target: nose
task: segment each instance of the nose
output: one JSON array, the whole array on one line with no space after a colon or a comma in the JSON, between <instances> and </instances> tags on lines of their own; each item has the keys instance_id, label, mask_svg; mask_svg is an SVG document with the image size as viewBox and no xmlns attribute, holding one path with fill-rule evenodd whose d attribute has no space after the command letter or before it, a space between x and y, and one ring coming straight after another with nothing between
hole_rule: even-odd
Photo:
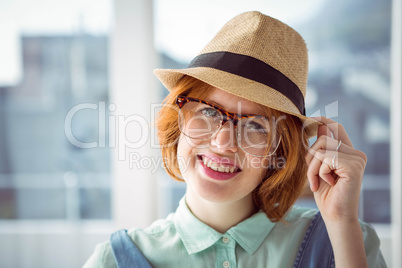
<instances>
[{"instance_id":1,"label":"nose","mask_svg":"<svg viewBox=\"0 0 402 268\"><path fill-rule=\"evenodd\" d=\"M237 152L237 144L236 133L235 128L232 122L226 122L211 139L211 146L215 147L218 150L223 152L226 151Z\"/></svg>"}]
</instances>

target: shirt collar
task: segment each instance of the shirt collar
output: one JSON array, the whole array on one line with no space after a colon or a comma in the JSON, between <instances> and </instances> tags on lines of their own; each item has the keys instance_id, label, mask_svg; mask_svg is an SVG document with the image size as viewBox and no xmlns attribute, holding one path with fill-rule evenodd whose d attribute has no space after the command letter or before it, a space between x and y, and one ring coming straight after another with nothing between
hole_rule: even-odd
<instances>
[{"instance_id":1,"label":"shirt collar","mask_svg":"<svg viewBox=\"0 0 402 268\"><path fill-rule=\"evenodd\" d=\"M260 211L255 214L249 218L241 222L237 225L229 229L227 233L231 235L236 241L248 254L253 255L255 252L261 245L275 225L276 224L269 220L264 212Z\"/></svg>"},{"instance_id":2,"label":"shirt collar","mask_svg":"<svg viewBox=\"0 0 402 268\"><path fill-rule=\"evenodd\" d=\"M180 201L179 206L175 214L174 221L175 226L178 233L188 253L191 254L197 253L203 250L208 248L217 242L223 235L212 228L202 222L192 214L185 201L185 196Z\"/></svg>"},{"instance_id":3,"label":"shirt collar","mask_svg":"<svg viewBox=\"0 0 402 268\"><path fill-rule=\"evenodd\" d=\"M175 227L188 253L193 254L199 252L208 248L214 244L225 235L215 230L202 222L194 216L188 207L185 201L185 196L180 201L179 206L175 214L174 221ZM248 254L252 255L257 250L275 225L266 216L266 214L260 211L237 225L229 229L226 233L230 235Z\"/></svg>"}]
</instances>

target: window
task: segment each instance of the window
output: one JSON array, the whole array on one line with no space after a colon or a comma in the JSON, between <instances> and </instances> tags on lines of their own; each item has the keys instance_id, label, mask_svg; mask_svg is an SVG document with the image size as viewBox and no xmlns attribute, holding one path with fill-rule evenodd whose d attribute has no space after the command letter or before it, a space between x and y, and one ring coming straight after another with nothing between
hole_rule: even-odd
<instances>
[{"instance_id":1,"label":"window","mask_svg":"<svg viewBox=\"0 0 402 268\"><path fill-rule=\"evenodd\" d=\"M0 219L35 220L64 219L70 220L85 219L109 219L111 215L110 166L109 151L100 145L102 140L107 140L107 132L98 130L109 111L103 107L108 100L108 32L110 21L110 1L43 1L38 0L31 3L24 1L6 1L0 5L0 34L8 36L0 46L1 63L0 96ZM81 146L74 144L74 140L82 143L99 142L95 148L85 149Z\"/></svg>"}]
</instances>

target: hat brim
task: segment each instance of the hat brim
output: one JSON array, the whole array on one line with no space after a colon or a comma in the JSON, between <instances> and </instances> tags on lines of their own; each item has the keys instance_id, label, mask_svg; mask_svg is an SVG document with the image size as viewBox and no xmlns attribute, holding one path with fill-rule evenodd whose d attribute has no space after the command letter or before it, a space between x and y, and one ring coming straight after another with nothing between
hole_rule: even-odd
<instances>
[{"instance_id":1,"label":"hat brim","mask_svg":"<svg viewBox=\"0 0 402 268\"><path fill-rule=\"evenodd\" d=\"M281 93L274 89L268 86L240 76L212 68L204 67L195 67L197 68L177 69L158 69L154 70L154 73L157 77L168 90L172 90L179 80L185 75L193 77L210 85L235 95L271 108L285 113L293 115L301 119L304 127L309 138L316 136L318 128L322 123L301 114L296 106L286 97Z\"/></svg>"}]
</instances>

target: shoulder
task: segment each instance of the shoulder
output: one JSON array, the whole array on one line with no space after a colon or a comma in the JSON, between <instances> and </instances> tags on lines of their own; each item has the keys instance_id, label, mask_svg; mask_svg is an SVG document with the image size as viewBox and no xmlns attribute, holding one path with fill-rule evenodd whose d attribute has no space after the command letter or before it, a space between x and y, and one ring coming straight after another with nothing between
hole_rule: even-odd
<instances>
[{"instance_id":1,"label":"shoulder","mask_svg":"<svg viewBox=\"0 0 402 268\"><path fill-rule=\"evenodd\" d=\"M158 220L153 223L148 227L144 229L142 228L135 227L128 230L127 233L133 242L142 253L146 256L150 253L152 256L152 252L147 252L150 250L155 250L155 248L160 247L167 243L176 236L175 226L173 220L173 213L165 219ZM106 267L117 267L115 261L110 241L106 241L97 245L94 252L91 256L87 261L83 267L85 268Z\"/></svg>"},{"instance_id":2,"label":"shoulder","mask_svg":"<svg viewBox=\"0 0 402 268\"><path fill-rule=\"evenodd\" d=\"M174 213L172 213L165 219L160 219L155 221L148 227L144 229L140 228L134 228L130 229L127 233L137 246L138 248L143 249L144 245L157 244L155 245L162 244L168 242L167 240L172 239L178 235L174 222Z\"/></svg>"},{"instance_id":3,"label":"shoulder","mask_svg":"<svg viewBox=\"0 0 402 268\"><path fill-rule=\"evenodd\" d=\"M289 226L293 228L298 226L302 227L307 228L319 211L318 209L315 209L295 206L289 211L284 220L285 221L278 224L280 226L284 225L285 226ZM374 244L379 243L379 239L373 226L363 221L359 220L359 223L364 236L365 241L369 242L370 244Z\"/></svg>"},{"instance_id":4,"label":"shoulder","mask_svg":"<svg viewBox=\"0 0 402 268\"><path fill-rule=\"evenodd\" d=\"M292 224L303 223L307 223L311 222L311 221L318 212L318 209L315 209L303 207L294 206L287 214L285 217L285 222L291 223Z\"/></svg>"},{"instance_id":5,"label":"shoulder","mask_svg":"<svg viewBox=\"0 0 402 268\"><path fill-rule=\"evenodd\" d=\"M86 262L83 267L84 268L93 268L104 267L117 268L114 258L110 243L109 241L105 241L105 242L98 244L95 249L94 252Z\"/></svg>"},{"instance_id":6,"label":"shoulder","mask_svg":"<svg viewBox=\"0 0 402 268\"><path fill-rule=\"evenodd\" d=\"M294 238L301 238L300 234L304 235L310 224L319 211L317 209L313 209L298 207L293 207L289 212L285 218L286 223L281 223L277 224L280 230L289 234ZM360 220L359 222L363 234L365 250L368 262L370 267L386 267L386 265L380 249L380 240L373 226L365 222ZM298 235L297 233L301 233Z\"/></svg>"},{"instance_id":7,"label":"shoulder","mask_svg":"<svg viewBox=\"0 0 402 268\"><path fill-rule=\"evenodd\" d=\"M296 232L305 232L312 220L317 214L318 213L318 209L314 209L294 206L291 209L285 216L283 220L284 221L279 222L276 224L276 228L285 229L290 229L295 231Z\"/></svg>"},{"instance_id":8,"label":"shoulder","mask_svg":"<svg viewBox=\"0 0 402 268\"><path fill-rule=\"evenodd\" d=\"M362 230L364 241L365 250L368 263L370 267L386 267L385 261L383 257L382 253L380 249L380 240L374 228L371 224L361 221L360 220L360 225Z\"/></svg>"},{"instance_id":9,"label":"shoulder","mask_svg":"<svg viewBox=\"0 0 402 268\"><path fill-rule=\"evenodd\" d=\"M297 207L295 206L288 212L282 221L276 222L274 227L270 232L268 241L280 241L289 248L292 248L292 252L297 252L298 246L301 242L312 220L319 210L313 209Z\"/></svg>"}]
</instances>

